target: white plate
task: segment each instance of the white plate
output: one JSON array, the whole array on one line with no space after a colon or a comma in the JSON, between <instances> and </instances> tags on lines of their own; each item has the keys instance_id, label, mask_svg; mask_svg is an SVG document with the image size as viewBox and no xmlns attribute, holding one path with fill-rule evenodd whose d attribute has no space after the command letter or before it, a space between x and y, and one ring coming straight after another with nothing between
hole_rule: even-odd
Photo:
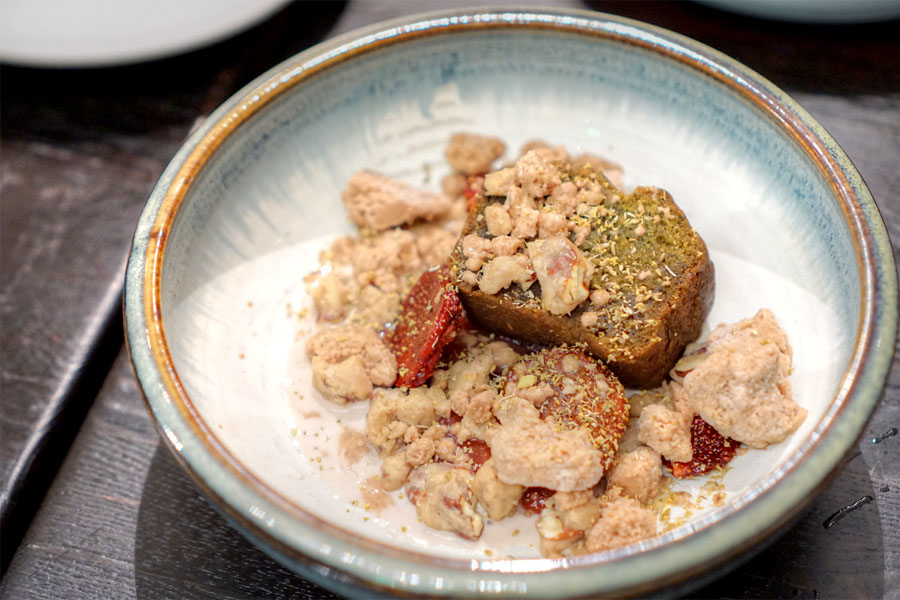
<instances>
[{"instance_id":1,"label":"white plate","mask_svg":"<svg viewBox=\"0 0 900 600\"><path fill-rule=\"evenodd\" d=\"M697 0L703 3L723 10L727 10L755 17L804 23L827 24L846 24L882 21L900 17L900 0Z\"/></svg>"},{"instance_id":2,"label":"white plate","mask_svg":"<svg viewBox=\"0 0 900 600\"><path fill-rule=\"evenodd\" d=\"M110 66L157 58L197 48L221 39L260 21L285 4L287 0L3 0L0 4L0 61L27 66L56 67Z\"/></svg>"}]
</instances>

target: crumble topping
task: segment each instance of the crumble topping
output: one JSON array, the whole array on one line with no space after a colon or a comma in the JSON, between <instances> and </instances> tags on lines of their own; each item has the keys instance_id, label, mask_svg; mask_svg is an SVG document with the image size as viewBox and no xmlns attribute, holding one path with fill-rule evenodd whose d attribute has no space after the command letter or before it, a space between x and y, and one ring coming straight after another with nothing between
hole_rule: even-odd
<instances>
[{"instance_id":1,"label":"crumble topping","mask_svg":"<svg viewBox=\"0 0 900 600\"><path fill-rule=\"evenodd\" d=\"M458 133L451 136L445 152L445 156L450 166L463 175L482 175L491 170L492 164L505 152L506 146L499 138L468 133Z\"/></svg>"},{"instance_id":2,"label":"crumble topping","mask_svg":"<svg viewBox=\"0 0 900 600\"><path fill-rule=\"evenodd\" d=\"M534 486L569 492L589 488L598 482L603 473L602 453L593 445L589 433L583 429L569 430L558 430L545 420L541 420L536 410L529 415L517 415L502 422L503 426L490 433L488 439L498 477L502 482L529 487Z\"/></svg>"},{"instance_id":3,"label":"crumble topping","mask_svg":"<svg viewBox=\"0 0 900 600\"><path fill-rule=\"evenodd\" d=\"M788 377L791 371L792 352L784 333L779 327L771 311L763 308L753 317L731 325L720 325L709 335L702 361L684 377L682 393L693 410L722 434L754 448L761 448L783 441L800 426L808 412L794 402Z\"/></svg>"},{"instance_id":4,"label":"crumble topping","mask_svg":"<svg viewBox=\"0 0 900 600\"><path fill-rule=\"evenodd\" d=\"M621 168L607 160L587 155L573 159L565 149L534 141L511 166L489 172L506 148L497 138L462 133L453 137L445 155L456 171L441 180L444 195L421 192L381 175L365 172L352 177L343 196L351 220L361 228L360 237L339 239L320 257L323 268L306 278L320 327L306 342L316 389L330 402L370 401L364 434L347 430L340 439L342 460L352 465L372 447L380 456L381 472L361 487L367 506L392 502L387 493L404 489L423 524L474 541L490 523L526 511L536 513L542 555L559 556L603 551L652 537L661 528L676 526L669 512L674 505L689 507L687 499L668 489L674 469L699 459L722 474L726 459L702 432L711 430L755 448L783 440L800 425L807 412L793 403L787 378L791 367L791 346L768 310L731 326L719 326L706 341L691 345L672 373L672 383L625 397L623 388L602 363L586 356L577 346L538 350L480 331L467 323L445 349L432 375L417 387L392 387L400 369L390 337L401 317L402 301L421 274L442 264L456 244L471 196L484 193L504 199L484 208L484 226L490 237L468 235L462 240L467 280L489 294L514 287L525 294L538 282L541 298L531 297L555 314L576 314L584 327L604 327L622 310L638 315L672 279L672 257L663 252L649 256L648 267L626 274L617 257L644 251L641 242L660 234L653 224L682 217L667 207L650 207L665 192L646 187L631 195L621 194ZM706 494L719 506L725 495L714 473ZM567 161L593 167L560 171L553 161Z\"/></svg>"},{"instance_id":5,"label":"crumble topping","mask_svg":"<svg viewBox=\"0 0 900 600\"><path fill-rule=\"evenodd\" d=\"M638 438L661 455L674 462L686 462L691 460L692 453L690 427L691 415L682 414L672 410L660 404L650 404L643 407L638 422Z\"/></svg>"},{"instance_id":6,"label":"crumble topping","mask_svg":"<svg viewBox=\"0 0 900 600\"><path fill-rule=\"evenodd\" d=\"M450 211L451 201L443 195L420 191L383 175L364 171L352 176L342 195L350 220L359 227L379 231L406 224L410 224L419 219L430 220L444 216Z\"/></svg>"},{"instance_id":7,"label":"crumble topping","mask_svg":"<svg viewBox=\"0 0 900 600\"><path fill-rule=\"evenodd\" d=\"M345 326L319 332L307 341L307 353L311 359L314 387L328 400L340 404L352 401L368 399L375 386L391 386L397 376L397 363L393 354L372 330L352 325Z\"/></svg>"}]
</instances>

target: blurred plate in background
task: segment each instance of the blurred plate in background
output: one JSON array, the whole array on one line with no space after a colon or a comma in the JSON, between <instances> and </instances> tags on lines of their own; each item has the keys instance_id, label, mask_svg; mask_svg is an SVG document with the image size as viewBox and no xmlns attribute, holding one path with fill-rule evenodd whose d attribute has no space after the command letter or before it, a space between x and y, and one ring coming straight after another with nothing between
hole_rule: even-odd
<instances>
[{"instance_id":1,"label":"blurred plate in background","mask_svg":"<svg viewBox=\"0 0 900 600\"><path fill-rule=\"evenodd\" d=\"M721 9L756 17L805 23L834 24L844 24L882 21L900 17L900 0L698 0L704 4Z\"/></svg>"},{"instance_id":2,"label":"blurred plate in background","mask_svg":"<svg viewBox=\"0 0 900 600\"><path fill-rule=\"evenodd\" d=\"M157 58L197 48L219 40L261 21L285 4L289 0L78 0L0 0L0 61L17 65L47 67L88 67L117 65Z\"/></svg>"}]
</instances>

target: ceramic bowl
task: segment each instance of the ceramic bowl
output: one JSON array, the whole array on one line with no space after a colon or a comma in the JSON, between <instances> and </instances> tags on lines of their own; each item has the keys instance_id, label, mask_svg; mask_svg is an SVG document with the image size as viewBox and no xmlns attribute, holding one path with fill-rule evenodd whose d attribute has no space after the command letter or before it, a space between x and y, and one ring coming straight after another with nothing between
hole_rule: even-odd
<instances>
[{"instance_id":1,"label":"ceramic bowl","mask_svg":"<svg viewBox=\"0 0 900 600\"><path fill-rule=\"evenodd\" d=\"M137 377L162 437L204 492L250 540L303 576L348 595L367 589L413 594L557 597L636 593L680 585L727 563L785 527L839 465L873 411L888 370L897 323L897 284L889 242L873 200L856 170L830 136L794 101L759 75L710 48L672 33L626 19L588 12L479 10L417 16L373 26L313 47L262 75L213 113L176 154L152 193L136 231L126 281L127 340ZM336 407L318 398L296 336L308 327L303 276L314 268L325 239L352 231L339 197L350 174L367 167L434 190L447 167L441 153L449 136L456 131L484 132L502 137L512 150L533 137L606 156L624 165L627 185L650 184L669 189L706 241L717 269L717 297L707 325L749 317L761 306L772 309L794 344L794 396L810 413L800 430L783 443L738 457L723 481L728 494L724 505L704 511L654 539L604 553L554 560L539 557L532 521L522 521L518 538L501 522L475 543L423 528L406 499L377 515L359 501L358 482L379 468L374 454L350 468L337 457L337 438L343 427L362 429L366 406Z\"/></svg>"}]
</instances>

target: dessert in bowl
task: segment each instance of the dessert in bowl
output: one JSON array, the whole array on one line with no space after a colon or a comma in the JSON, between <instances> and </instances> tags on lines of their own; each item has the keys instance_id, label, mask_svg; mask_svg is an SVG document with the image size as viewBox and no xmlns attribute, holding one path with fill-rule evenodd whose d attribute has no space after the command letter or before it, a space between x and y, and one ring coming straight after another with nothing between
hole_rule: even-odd
<instances>
[{"instance_id":1,"label":"dessert in bowl","mask_svg":"<svg viewBox=\"0 0 900 600\"><path fill-rule=\"evenodd\" d=\"M274 557L317 582L350 595L361 587L458 596L501 592L542 597L639 592L679 584L728 561L784 527L839 464L873 409L887 372L896 324L896 282L889 244L872 198L842 151L809 115L766 80L711 49L671 33L615 17L581 12L544 13L482 10L415 17L372 27L317 46L262 75L215 112L181 149L158 182L137 229L126 284L127 337L138 380L163 437L200 486L240 530ZM348 439L365 431L368 402L333 403L317 389L303 342L319 321L305 280L337 237L357 234L340 196L354 173L367 169L436 194L450 169L443 154L448 138L461 131L496 135L511 150L496 166L536 137L581 153L599 154L623 166L623 188L651 185L668 190L704 241L715 269L715 299L705 320L704 334L721 322L738 322L766 306L776 315L793 348L792 397L808 414L785 441L736 457L720 480L725 497L633 544L571 556L543 557L533 518L499 519L474 541L424 525L406 498L378 504L379 454L361 442L362 457L350 456ZM686 491L702 495L702 480Z\"/></svg>"}]
</instances>

